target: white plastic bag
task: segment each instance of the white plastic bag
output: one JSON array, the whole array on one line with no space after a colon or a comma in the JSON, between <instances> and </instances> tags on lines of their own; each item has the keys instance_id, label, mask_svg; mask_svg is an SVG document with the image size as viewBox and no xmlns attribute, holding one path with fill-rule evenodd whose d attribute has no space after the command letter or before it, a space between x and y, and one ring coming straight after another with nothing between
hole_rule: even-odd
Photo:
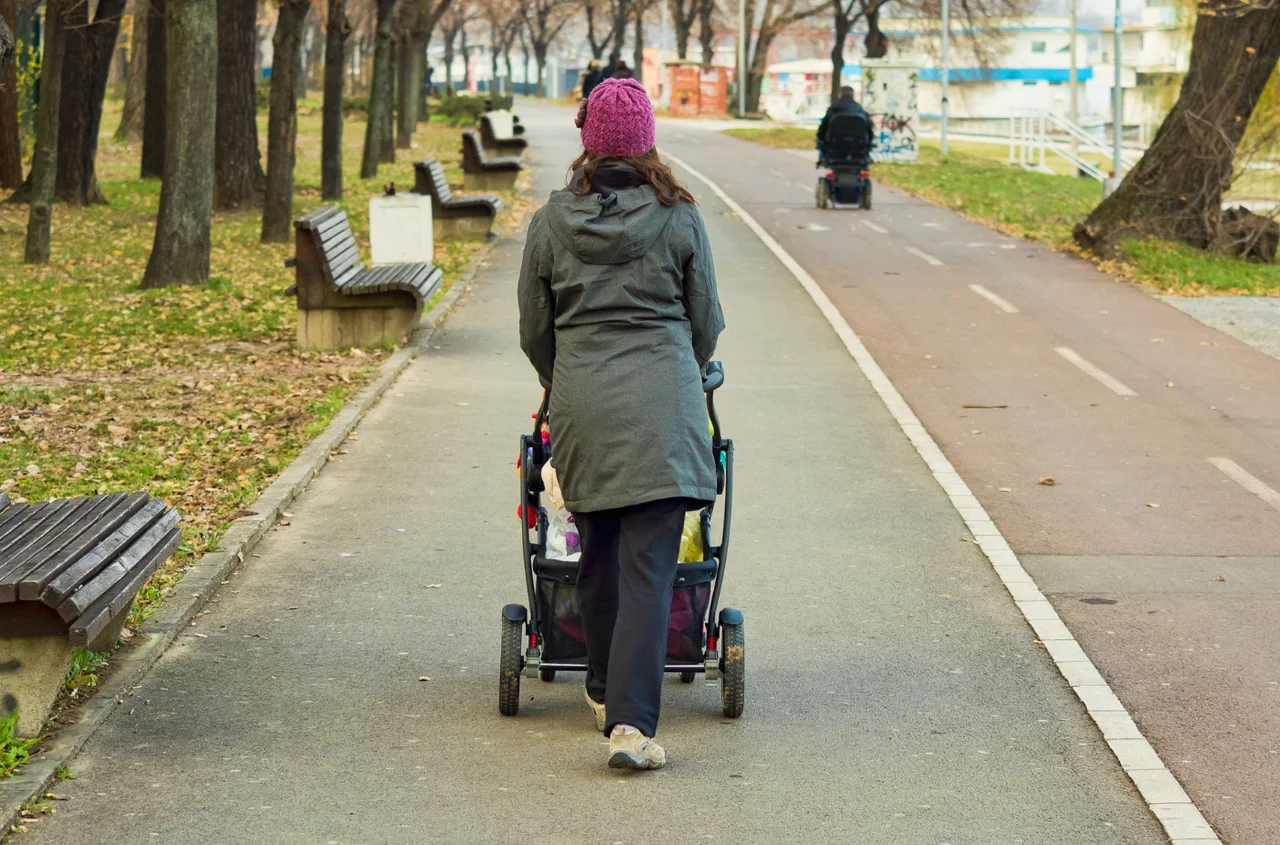
<instances>
[{"instance_id":1,"label":"white plastic bag","mask_svg":"<svg viewBox=\"0 0 1280 845\"><path fill-rule=\"evenodd\" d=\"M575 561L579 560L581 551L580 538L573 516L562 511L548 511L547 558L556 560Z\"/></svg>"}]
</instances>

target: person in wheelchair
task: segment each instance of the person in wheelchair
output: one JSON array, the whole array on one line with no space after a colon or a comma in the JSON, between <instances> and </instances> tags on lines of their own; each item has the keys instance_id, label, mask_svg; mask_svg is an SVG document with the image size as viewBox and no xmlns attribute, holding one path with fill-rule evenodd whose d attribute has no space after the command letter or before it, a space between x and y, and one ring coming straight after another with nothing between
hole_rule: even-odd
<instances>
[{"instance_id":1,"label":"person in wheelchair","mask_svg":"<svg viewBox=\"0 0 1280 845\"><path fill-rule=\"evenodd\" d=\"M864 165L874 144L874 129L870 116L861 105L854 100L853 89L848 86L843 86L835 103L828 109L819 126L816 136L816 144L819 151L819 166L830 164L837 160L850 160L851 164ZM852 159L862 159L855 163Z\"/></svg>"}]
</instances>

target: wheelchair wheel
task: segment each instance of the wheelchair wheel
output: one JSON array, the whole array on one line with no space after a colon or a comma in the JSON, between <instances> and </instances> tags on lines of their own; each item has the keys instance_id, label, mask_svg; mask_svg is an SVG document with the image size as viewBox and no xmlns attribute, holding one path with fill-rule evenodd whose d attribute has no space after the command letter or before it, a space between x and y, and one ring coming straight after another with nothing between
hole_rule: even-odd
<instances>
[{"instance_id":1,"label":"wheelchair wheel","mask_svg":"<svg viewBox=\"0 0 1280 845\"><path fill-rule=\"evenodd\" d=\"M543 682L554 682L556 675L556 669L541 668L538 675Z\"/></svg>"},{"instance_id":2,"label":"wheelchair wheel","mask_svg":"<svg viewBox=\"0 0 1280 845\"><path fill-rule=\"evenodd\" d=\"M499 694L499 713L505 716L514 716L518 713L520 690L520 680L523 663L521 651L523 643L523 623L504 618L502 619L501 636Z\"/></svg>"},{"instance_id":3,"label":"wheelchair wheel","mask_svg":"<svg viewBox=\"0 0 1280 845\"><path fill-rule=\"evenodd\" d=\"M722 669L722 711L727 718L739 718L743 712L745 692L745 642L742 624L721 624L721 643L723 648Z\"/></svg>"},{"instance_id":4,"label":"wheelchair wheel","mask_svg":"<svg viewBox=\"0 0 1280 845\"><path fill-rule=\"evenodd\" d=\"M817 180L815 192L816 207L819 209L826 209L828 206L828 196L825 181L822 177Z\"/></svg>"},{"instance_id":5,"label":"wheelchair wheel","mask_svg":"<svg viewBox=\"0 0 1280 845\"><path fill-rule=\"evenodd\" d=\"M688 684L693 683L698 673L692 671L680 672L680 679L681 683Z\"/></svg>"},{"instance_id":6,"label":"wheelchair wheel","mask_svg":"<svg viewBox=\"0 0 1280 845\"><path fill-rule=\"evenodd\" d=\"M865 210L870 210L872 207L872 182L868 179L863 187L861 199L861 208Z\"/></svg>"}]
</instances>

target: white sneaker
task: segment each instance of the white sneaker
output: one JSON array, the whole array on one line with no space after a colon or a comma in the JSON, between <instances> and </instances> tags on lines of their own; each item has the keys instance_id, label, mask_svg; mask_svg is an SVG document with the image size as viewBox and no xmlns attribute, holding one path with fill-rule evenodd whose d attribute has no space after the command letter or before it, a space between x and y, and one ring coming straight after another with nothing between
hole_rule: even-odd
<instances>
[{"instance_id":1,"label":"white sneaker","mask_svg":"<svg viewBox=\"0 0 1280 845\"><path fill-rule=\"evenodd\" d=\"M664 749L650 738L646 737L637 729L631 726L618 724L610 734L610 753L608 764L610 768L643 770L662 768L666 762Z\"/></svg>"},{"instance_id":2,"label":"white sneaker","mask_svg":"<svg viewBox=\"0 0 1280 845\"><path fill-rule=\"evenodd\" d=\"M591 697L584 687L584 696L594 714L597 730L603 732L606 725L606 709L605 704L596 702Z\"/></svg>"}]
</instances>

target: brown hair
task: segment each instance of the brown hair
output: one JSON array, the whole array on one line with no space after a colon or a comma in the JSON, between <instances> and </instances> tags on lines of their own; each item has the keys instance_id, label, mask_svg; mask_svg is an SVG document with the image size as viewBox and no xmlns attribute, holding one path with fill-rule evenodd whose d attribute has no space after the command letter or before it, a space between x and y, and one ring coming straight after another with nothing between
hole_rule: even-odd
<instances>
[{"instance_id":1,"label":"brown hair","mask_svg":"<svg viewBox=\"0 0 1280 845\"><path fill-rule=\"evenodd\" d=\"M649 184L653 186L661 203L669 207L682 203L696 204L696 200L684 185L677 180L670 167L660 159L655 146L643 154L636 156L598 156L586 151L582 152L569 167L571 176L581 170L581 182L570 185L570 190L577 196L582 197L591 192L591 182L596 170L603 164L614 163L629 165L639 172Z\"/></svg>"}]
</instances>

